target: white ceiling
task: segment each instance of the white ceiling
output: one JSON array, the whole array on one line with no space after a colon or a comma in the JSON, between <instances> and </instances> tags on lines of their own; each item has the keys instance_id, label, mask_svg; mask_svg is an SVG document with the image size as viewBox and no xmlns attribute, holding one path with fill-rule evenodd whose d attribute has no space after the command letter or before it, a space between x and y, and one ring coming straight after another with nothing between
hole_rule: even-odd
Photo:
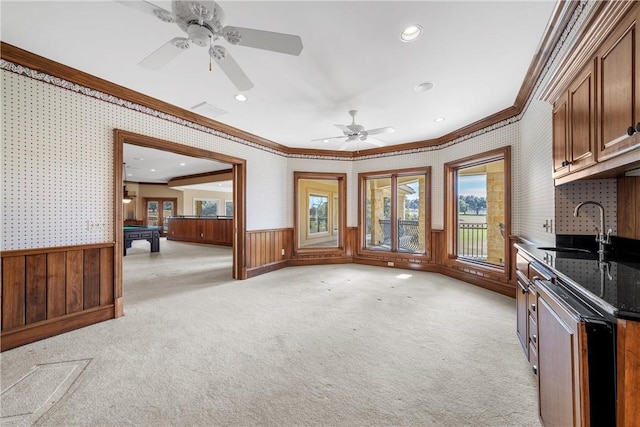
<instances>
[{"instance_id":1,"label":"white ceiling","mask_svg":"<svg viewBox=\"0 0 640 427\"><path fill-rule=\"evenodd\" d=\"M397 132L380 136L387 145L437 138L513 105L555 5L551 0L517 1L253 1L226 1L220 3L226 14L225 24L300 35L305 46L299 57L223 43L256 86L245 94L250 99L242 104L234 99L237 90L218 68L208 72L209 62L206 49L194 46L160 71L149 71L136 64L169 39L185 35L178 27L113 1L13 1L1 0L1 36L3 41L45 57L186 109L205 101L227 112L214 119L288 147L338 149L343 141L322 142L310 140L342 134L333 124L350 124L349 109L359 110L356 122L367 128L394 126ZM420 24L425 30L421 38L412 43L401 43L398 35L406 24ZM427 81L436 85L428 92L414 92L414 86ZM373 148L369 143L354 142L347 150ZM170 2L152 2L170 11ZM446 117L444 122L433 122L436 117Z\"/></svg>"},{"instance_id":2,"label":"white ceiling","mask_svg":"<svg viewBox=\"0 0 640 427\"><path fill-rule=\"evenodd\" d=\"M124 144L123 155L125 175L125 181L152 183L166 183L173 178L232 169L232 165L211 160L185 156L161 150L129 144ZM182 188L213 190L217 191L218 183L216 182L211 185L191 185ZM223 187L230 188L230 182L225 182Z\"/></svg>"}]
</instances>

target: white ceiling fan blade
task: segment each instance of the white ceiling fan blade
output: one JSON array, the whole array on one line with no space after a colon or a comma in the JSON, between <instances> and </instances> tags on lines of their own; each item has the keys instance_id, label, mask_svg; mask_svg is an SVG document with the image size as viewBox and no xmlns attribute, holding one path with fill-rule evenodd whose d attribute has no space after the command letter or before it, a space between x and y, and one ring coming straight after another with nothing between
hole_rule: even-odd
<instances>
[{"instance_id":1,"label":"white ceiling fan blade","mask_svg":"<svg viewBox=\"0 0 640 427\"><path fill-rule=\"evenodd\" d=\"M260 30L238 27L228 26L223 28L223 33L226 40L233 44L272 51L292 55L299 55L303 48L302 41L299 36Z\"/></svg>"},{"instance_id":2,"label":"white ceiling fan blade","mask_svg":"<svg viewBox=\"0 0 640 427\"><path fill-rule=\"evenodd\" d=\"M312 142L319 141L328 141L334 139L342 139L346 137L343 135L341 136L337 136L322 138L315 139L311 140Z\"/></svg>"},{"instance_id":3,"label":"white ceiling fan blade","mask_svg":"<svg viewBox=\"0 0 640 427\"><path fill-rule=\"evenodd\" d=\"M349 145L351 141L348 138L339 148L340 151L345 150Z\"/></svg>"},{"instance_id":4,"label":"white ceiling fan blade","mask_svg":"<svg viewBox=\"0 0 640 427\"><path fill-rule=\"evenodd\" d=\"M382 127L384 128L379 128L368 130L366 130L367 134L369 135L373 135L390 133L394 133L395 129L392 127Z\"/></svg>"},{"instance_id":5,"label":"white ceiling fan blade","mask_svg":"<svg viewBox=\"0 0 640 427\"><path fill-rule=\"evenodd\" d=\"M167 10L157 6L144 0L114 0L117 2L131 8L135 9L144 13L152 15L167 23L175 22L175 15Z\"/></svg>"},{"instance_id":6,"label":"white ceiling fan blade","mask_svg":"<svg viewBox=\"0 0 640 427\"><path fill-rule=\"evenodd\" d=\"M224 56L217 55L210 52L211 56L220 68L227 76L239 91L245 91L251 89L254 85L248 77L229 53L226 50ZM218 49L219 53L221 46L215 46L212 48Z\"/></svg>"},{"instance_id":7,"label":"white ceiling fan blade","mask_svg":"<svg viewBox=\"0 0 640 427\"><path fill-rule=\"evenodd\" d=\"M348 126L339 124L335 124L334 126L335 126L344 132L351 135L352 131Z\"/></svg>"},{"instance_id":8,"label":"white ceiling fan blade","mask_svg":"<svg viewBox=\"0 0 640 427\"><path fill-rule=\"evenodd\" d=\"M141 67L154 70L158 70L167 64L189 48L189 42L187 38L177 37L166 43L142 60L139 64Z\"/></svg>"}]
</instances>

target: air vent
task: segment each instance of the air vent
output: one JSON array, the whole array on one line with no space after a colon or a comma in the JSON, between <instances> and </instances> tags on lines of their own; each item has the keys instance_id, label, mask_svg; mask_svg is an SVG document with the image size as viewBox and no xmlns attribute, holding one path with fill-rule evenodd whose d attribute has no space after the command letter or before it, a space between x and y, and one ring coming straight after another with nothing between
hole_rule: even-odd
<instances>
[{"instance_id":1,"label":"air vent","mask_svg":"<svg viewBox=\"0 0 640 427\"><path fill-rule=\"evenodd\" d=\"M196 105L191 108L194 112L208 117L213 118L220 116L228 112L207 102L203 102Z\"/></svg>"}]
</instances>

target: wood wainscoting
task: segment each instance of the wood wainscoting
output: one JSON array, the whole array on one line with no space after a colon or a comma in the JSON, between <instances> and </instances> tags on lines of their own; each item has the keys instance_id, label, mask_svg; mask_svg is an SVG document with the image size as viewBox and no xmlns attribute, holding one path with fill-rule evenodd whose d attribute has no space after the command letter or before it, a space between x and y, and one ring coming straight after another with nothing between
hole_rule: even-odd
<instances>
[{"instance_id":1,"label":"wood wainscoting","mask_svg":"<svg viewBox=\"0 0 640 427\"><path fill-rule=\"evenodd\" d=\"M114 318L114 243L8 251L0 252L2 262L1 303L2 312L1 321L0 346L2 351L105 320Z\"/></svg>"},{"instance_id":2,"label":"wood wainscoting","mask_svg":"<svg viewBox=\"0 0 640 427\"><path fill-rule=\"evenodd\" d=\"M245 250L246 268L247 278L248 278L286 267L288 262L292 255L293 229L291 228L250 231L246 231Z\"/></svg>"},{"instance_id":3,"label":"wood wainscoting","mask_svg":"<svg viewBox=\"0 0 640 427\"><path fill-rule=\"evenodd\" d=\"M388 267L391 261L394 268L420 271L437 272L511 297L515 297L515 286L510 279L501 274L493 274L482 268L475 269L473 265L464 265L456 268L445 264L445 234L443 230L432 230L430 238L432 257L414 256L404 253L399 254L386 252L358 254L358 227L346 227L345 246L343 251L308 253L301 255L293 255L293 228L267 230L247 231L246 241L247 277L254 277L272 271L291 266L352 263Z\"/></svg>"}]
</instances>

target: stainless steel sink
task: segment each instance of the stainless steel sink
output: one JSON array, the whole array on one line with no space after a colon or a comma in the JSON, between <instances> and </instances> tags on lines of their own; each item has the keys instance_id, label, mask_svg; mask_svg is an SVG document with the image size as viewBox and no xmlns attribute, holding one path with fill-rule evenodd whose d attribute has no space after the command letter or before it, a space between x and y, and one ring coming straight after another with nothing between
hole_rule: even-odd
<instances>
[{"instance_id":1,"label":"stainless steel sink","mask_svg":"<svg viewBox=\"0 0 640 427\"><path fill-rule=\"evenodd\" d=\"M580 248L562 247L538 247L538 249L542 250L560 252L568 252L589 253L594 253L594 251L592 251L585 249Z\"/></svg>"}]
</instances>

